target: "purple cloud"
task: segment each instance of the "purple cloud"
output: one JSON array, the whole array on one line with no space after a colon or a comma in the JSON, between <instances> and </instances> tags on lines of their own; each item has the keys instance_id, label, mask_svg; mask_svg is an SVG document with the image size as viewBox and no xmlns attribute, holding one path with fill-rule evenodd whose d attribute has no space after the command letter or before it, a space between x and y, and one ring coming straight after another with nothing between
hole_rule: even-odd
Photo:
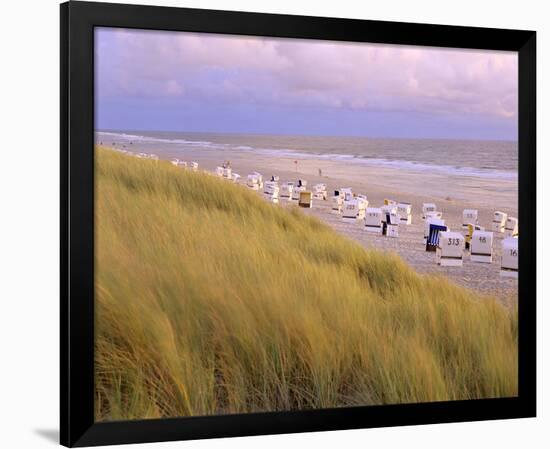
<instances>
[{"instance_id":1,"label":"purple cloud","mask_svg":"<svg viewBox=\"0 0 550 449\"><path fill-rule=\"evenodd\" d=\"M430 114L460 119L472 114L516 126L517 118L517 53L337 42L135 30L99 29L96 33L96 82L99 100L132 98L167 99L224 104L250 104L347 110Z\"/></svg>"}]
</instances>

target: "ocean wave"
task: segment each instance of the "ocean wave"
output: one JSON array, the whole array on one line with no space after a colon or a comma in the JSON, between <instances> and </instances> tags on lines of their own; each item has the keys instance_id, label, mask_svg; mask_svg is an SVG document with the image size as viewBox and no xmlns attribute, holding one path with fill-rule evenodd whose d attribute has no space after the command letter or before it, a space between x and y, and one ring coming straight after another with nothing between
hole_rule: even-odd
<instances>
[{"instance_id":1,"label":"ocean wave","mask_svg":"<svg viewBox=\"0 0 550 449\"><path fill-rule=\"evenodd\" d=\"M194 146L223 145L226 144L215 144L211 142L207 141L197 141L182 139L173 139L150 136L122 133L102 131L99 131L95 133L98 135L109 136L114 137L118 139L130 142L130 141L154 143L161 143L180 144Z\"/></svg>"},{"instance_id":2,"label":"ocean wave","mask_svg":"<svg viewBox=\"0 0 550 449\"><path fill-rule=\"evenodd\" d=\"M367 165L373 165L394 168L406 169L414 171L428 172L445 174L485 178L504 179L514 180L518 178L518 174L514 172L491 169L470 167L463 167L444 165L427 164L418 162L401 160L371 159L358 158L361 162Z\"/></svg>"},{"instance_id":3,"label":"ocean wave","mask_svg":"<svg viewBox=\"0 0 550 449\"><path fill-rule=\"evenodd\" d=\"M258 151L284 157L292 157L298 159L309 159L314 158L322 160L331 160L378 167L390 168L421 172L427 172L443 174L485 178L492 179L500 179L517 180L518 176L517 172L483 168L453 166L447 165L429 164L413 161L393 159L375 158L371 158L348 154L328 153L323 154L313 153L307 153L290 150L262 149L255 149Z\"/></svg>"},{"instance_id":4,"label":"ocean wave","mask_svg":"<svg viewBox=\"0 0 550 449\"><path fill-rule=\"evenodd\" d=\"M174 150L182 150L200 148L204 150L218 150L261 153L278 157L287 157L299 160L308 159L330 160L370 166L404 170L427 173L428 172L449 175L497 179L518 180L518 172L501 170L485 167L456 166L437 164L430 164L416 161L365 157L367 156L339 153L320 153L283 148L269 148L255 147L239 144L222 143L199 140L191 140L178 138L172 139L160 137L131 134L120 132L99 131L95 134L130 142L172 144L181 146L181 148L170 148Z\"/></svg>"}]
</instances>

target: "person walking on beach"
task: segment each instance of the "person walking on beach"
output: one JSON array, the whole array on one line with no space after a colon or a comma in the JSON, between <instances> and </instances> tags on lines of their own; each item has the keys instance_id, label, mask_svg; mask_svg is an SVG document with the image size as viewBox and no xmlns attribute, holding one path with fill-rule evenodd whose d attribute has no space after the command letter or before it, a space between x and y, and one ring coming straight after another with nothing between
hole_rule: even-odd
<instances>
[{"instance_id":1,"label":"person walking on beach","mask_svg":"<svg viewBox=\"0 0 550 449\"><path fill-rule=\"evenodd\" d=\"M319 177L322 177L322 169L320 168L319 167L318 172Z\"/></svg>"}]
</instances>

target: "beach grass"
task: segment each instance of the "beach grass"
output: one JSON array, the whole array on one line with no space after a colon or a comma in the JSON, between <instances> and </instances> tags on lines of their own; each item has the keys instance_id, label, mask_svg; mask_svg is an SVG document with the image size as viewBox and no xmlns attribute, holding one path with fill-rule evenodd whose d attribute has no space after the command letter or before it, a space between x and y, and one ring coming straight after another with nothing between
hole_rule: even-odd
<instances>
[{"instance_id":1,"label":"beach grass","mask_svg":"<svg viewBox=\"0 0 550 449\"><path fill-rule=\"evenodd\" d=\"M257 193L214 177L179 169L163 161L138 159L104 148L96 147L95 277L96 295L96 420L119 420L402 403L517 396L517 310L463 288L440 277L417 274L396 255L367 250L296 208L283 208L267 203Z\"/></svg>"}]
</instances>

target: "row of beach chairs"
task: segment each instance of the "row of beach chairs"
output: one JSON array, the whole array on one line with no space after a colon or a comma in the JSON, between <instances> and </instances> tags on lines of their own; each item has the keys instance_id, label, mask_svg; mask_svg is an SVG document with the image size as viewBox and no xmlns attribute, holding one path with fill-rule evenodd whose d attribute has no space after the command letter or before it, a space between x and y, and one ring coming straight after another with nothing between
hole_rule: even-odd
<instances>
[{"instance_id":1,"label":"row of beach chairs","mask_svg":"<svg viewBox=\"0 0 550 449\"><path fill-rule=\"evenodd\" d=\"M157 155L153 153L145 153L141 152L143 153L136 153L138 154L131 153L134 155L138 158L147 159L158 161L159 159L158 155Z\"/></svg>"},{"instance_id":2,"label":"row of beach chairs","mask_svg":"<svg viewBox=\"0 0 550 449\"><path fill-rule=\"evenodd\" d=\"M474 209L464 209L462 219L462 232L453 232L446 226L443 214L434 203L423 203L421 217L425 224L424 243L427 251L436 252L436 263L442 266L451 267L462 266L465 254L475 263L492 263L494 258L493 253L494 233L502 233L504 237L502 241L501 276L518 277L518 220L501 211L495 211L490 231L486 231L478 222L478 211ZM342 216L342 220L346 222L363 221L365 230L370 233L395 238L399 237L399 227L412 224L412 204L405 202L399 202L389 199L384 199L384 205L377 207L369 207L368 196L354 193L351 188L342 188L335 191L331 199L331 212ZM265 181L260 173L254 172L246 177L246 186L250 189L263 192L264 197L270 202L277 203L281 200L294 201L301 207L311 208L313 199L327 200L326 184L316 184L309 190L305 179L300 179L296 182L279 183L279 176L272 176L269 181ZM216 175L238 183L240 175L232 173L230 166L216 167Z\"/></svg>"},{"instance_id":3,"label":"row of beach chairs","mask_svg":"<svg viewBox=\"0 0 550 449\"><path fill-rule=\"evenodd\" d=\"M501 267L501 276L517 277L518 263L518 220L514 217L509 217L503 211L496 211L491 225L492 231L486 231L478 222L478 211L473 209L467 209L463 211L462 225L462 232L452 232L445 224L442 212L437 210L437 206L433 203L424 203L422 209L422 218L425 222L424 241L427 251L436 251L436 263L445 266L462 266L465 251L473 262L486 263L493 263L493 233L503 233ZM389 237L399 237L399 225L407 225L412 223L412 206L408 203L400 203L385 198L383 206L376 208L368 207L368 201L365 195L354 195L350 188L343 188L336 192L332 198L332 213L341 214L344 221L353 222L363 219L366 232Z\"/></svg>"},{"instance_id":4,"label":"row of beach chairs","mask_svg":"<svg viewBox=\"0 0 550 449\"><path fill-rule=\"evenodd\" d=\"M332 203L331 212L334 214L341 214L343 221L348 222L354 222L358 220L364 220L365 229L367 232L390 237L398 237L399 233L399 225L407 225L412 223L412 206L408 203L398 203L392 200L384 199L384 205L380 207L369 207L369 202L366 195L354 194L351 188L342 188L335 191L331 199Z\"/></svg>"},{"instance_id":5,"label":"row of beach chairs","mask_svg":"<svg viewBox=\"0 0 550 449\"><path fill-rule=\"evenodd\" d=\"M300 179L296 182L287 182L279 184L279 176L272 176L270 180L264 182L263 177L260 173L255 172L247 176L247 186L253 190L259 190L263 191L264 197L269 201L278 204L280 200L293 201L298 202L299 207L311 208L313 203L313 198L317 199L326 200L327 196L326 185L321 183L314 185L312 190L308 190L306 180Z\"/></svg>"},{"instance_id":6,"label":"row of beach chairs","mask_svg":"<svg viewBox=\"0 0 550 449\"><path fill-rule=\"evenodd\" d=\"M138 158L143 159L148 159L156 161L159 161L159 157L157 154L151 153L145 153L143 152L137 153L123 149L117 148L112 148L117 152Z\"/></svg>"},{"instance_id":7,"label":"row of beach chairs","mask_svg":"<svg viewBox=\"0 0 550 449\"><path fill-rule=\"evenodd\" d=\"M248 175L246 179L246 186L252 190L263 192L265 199L273 203L279 203L279 200L296 201L300 207L312 208L313 198L318 199L326 200L327 196L326 185L321 183L313 186L313 190L307 190L307 180L300 179L296 182L287 182L279 184L279 176L272 176L270 180L264 181L263 175L258 172L253 172ZM235 183L239 183L241 176L233 172L230 166L225 165L216 167L215 171L215 175L224 179L230 180Z\"/></svg>"},{"instance_id":8,"label":"row of beach chairs","mask_svg":"<svg viewBox=\"0 0 550 449\"><path fill-rule=\"evenodd\" d=\"M503 233L504 237L501 243L502 247L501 266L500 275L507 277L518 277L518 256L519 252L518 243L518 220L514 217L509 217L501 211L495 211L491 232L486 230L478 223L478 211L473 209L467 209L463 211L462 232L454 232L449 229L442 218L426 216L425 239L426 251L435 251L437 263L442 266L453 267L462 266L465 254L469 255L471 262L482 263L492 263L494 258L493 252L494 238L494 233Z\"/></svg>"},{"instance_id":9,"label":"row of beach chairs","mask_svg":"<svg viewBox=\"0 0 550 449\"><path fill-rule=\"evenodd\" d=\"M188 169L192 171L198 171L199 164L198 163L194 161L190 162L189 163L183 160L181 160L177 158L173 158L172 160L171 158L171 164L179 168Z\"/></svg>"},{"instance_id":10,"label":"row of beach chairs","mask_svg":"<svg viewBox=\"0 0 550 449\"><path fill-rule=\"evenodd\" d=\"M436 256L437 263L442 266L452 267L463 266L464 253L469 254L471 262L484 263L493 263L493 231L474 231L471 237L469 248L465 246L465 238L463 234L459 232L453 232L445 228L436 225L431 231L427 247L430 246L435 246ZM502 240L501 270L500 275L508 277L518 277L518 257L519 253L518 242L518 236L507 237Z\"/></svg>"}]
</instances>

